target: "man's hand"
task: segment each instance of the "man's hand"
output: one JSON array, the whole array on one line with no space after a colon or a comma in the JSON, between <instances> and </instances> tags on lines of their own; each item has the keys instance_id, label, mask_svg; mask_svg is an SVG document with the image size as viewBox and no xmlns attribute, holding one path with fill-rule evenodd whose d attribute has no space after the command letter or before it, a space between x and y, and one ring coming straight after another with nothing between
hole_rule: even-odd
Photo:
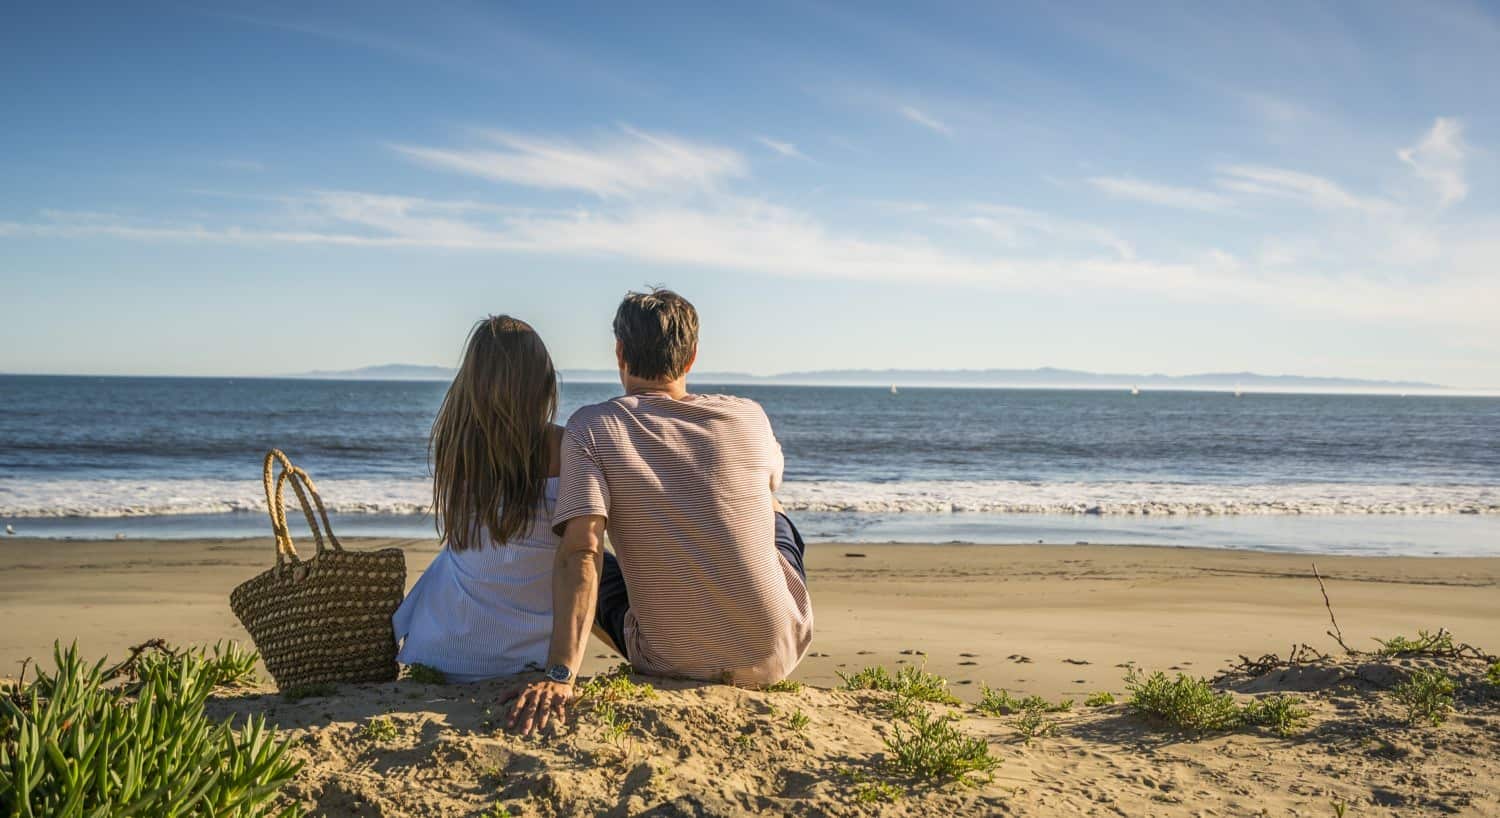
<instances>
[{"instance_id":1,"label":"man's hand","mask_svg":"<svg viewBox=\"0 0 1500 818\"><path fill-rule=\"evenodd\" d=\"M543 679L509 691L502 699L502 703L514 698L515 702L508 723L508 729L527 735L543 728L553 719L562 721L566 714L566 708L574 696L574 686L572 682L559 682Z\"/></svg>"}]
</instances>

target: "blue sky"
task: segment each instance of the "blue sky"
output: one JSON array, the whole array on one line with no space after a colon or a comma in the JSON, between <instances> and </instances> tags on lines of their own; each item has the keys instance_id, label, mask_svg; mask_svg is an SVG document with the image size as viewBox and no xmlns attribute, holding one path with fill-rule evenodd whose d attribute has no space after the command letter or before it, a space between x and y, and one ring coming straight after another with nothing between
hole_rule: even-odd
<instances>
[{"instance_id":1,"label":"blue sky","mask_svg":"<svg viewBox=\"0 0 1500 818\"><path fill-rule=\"evenodd\" d=\"M1232 370L1430 380L1467 387L1500 387L1500 106L1500 10L1466 3L1233 4L797 4L776 5L504 4L36 4L7 10L0 47L0 371L168 374L270 374L391 362L452 364L472 320L505 311L534 322L563 367L611 366L610 314L623 291L660 281L684 292L704 315L700 368L760 372L843 367L1057 367L1177 373Z\"/></svg>"}]
</instances>

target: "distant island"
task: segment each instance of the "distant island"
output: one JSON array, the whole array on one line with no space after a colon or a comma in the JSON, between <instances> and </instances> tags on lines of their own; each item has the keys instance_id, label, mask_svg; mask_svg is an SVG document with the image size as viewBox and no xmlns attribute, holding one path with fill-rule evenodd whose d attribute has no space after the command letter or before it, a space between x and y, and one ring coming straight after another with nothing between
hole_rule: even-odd
<instances>
[{"instance_id":1,"label":"distant island","mask_svg":"<svg viewBox=\"0 0 1500 818\"><path fill-rule=\"evenodd\" d=\"M759 385L943 387L1141 389L1277 391L1361 391L1384 392L1449 391L1449 387L1423 382L1231 372L1189 374L1185 375L1101 373L1046 367L1034 369L963 369L941 370L903 369L857 369L802 371L763 375L735 372L694 372L693 382L732 385ZM450 380L455 370L437 365L385 364L349 370L318 370L290 376L300 378L342 380ZM619 378L615 370L592 369L570 369L559 372L565 383L613 383Z\"/></svg>"}]
</instances>

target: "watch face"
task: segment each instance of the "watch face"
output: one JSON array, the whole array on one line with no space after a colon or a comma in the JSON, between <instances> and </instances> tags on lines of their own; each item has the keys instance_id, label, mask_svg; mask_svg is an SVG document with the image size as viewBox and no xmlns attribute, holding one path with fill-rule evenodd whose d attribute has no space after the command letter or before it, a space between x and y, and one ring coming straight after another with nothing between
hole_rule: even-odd
<instances>
[{"instance_id":1,"label":"watch face","mask_svg":"<svg viewBox=\"0 0 1500 818\"><path fill-rule=\"evenodd\" d=\"M546 671L546 675L550 680L558 682L566 682L570 680L572 676L571 671L565 666L555 666L550 668Z\"/></svg>"}]
</instances>

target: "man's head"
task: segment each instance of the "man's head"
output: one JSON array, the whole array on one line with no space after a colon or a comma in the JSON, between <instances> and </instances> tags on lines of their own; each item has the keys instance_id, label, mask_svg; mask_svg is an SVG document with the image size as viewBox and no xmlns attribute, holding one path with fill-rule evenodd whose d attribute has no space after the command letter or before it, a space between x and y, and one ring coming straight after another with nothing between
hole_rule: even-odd
<instances>
[{"instance_id":1,"label":"man's head","mask_svg":"<svg viewBox=\"0 0 1500 818\"><path fill-rule=\"evenodd\" d=\"M676 293L664 288L657 288L648 293L629 292L623 300L614 318L613 327L622 374L646 381L670 381L680 379L691 369L696 357L699 327L697 312L691 303Z\"/></svg>"}]
</instances>

